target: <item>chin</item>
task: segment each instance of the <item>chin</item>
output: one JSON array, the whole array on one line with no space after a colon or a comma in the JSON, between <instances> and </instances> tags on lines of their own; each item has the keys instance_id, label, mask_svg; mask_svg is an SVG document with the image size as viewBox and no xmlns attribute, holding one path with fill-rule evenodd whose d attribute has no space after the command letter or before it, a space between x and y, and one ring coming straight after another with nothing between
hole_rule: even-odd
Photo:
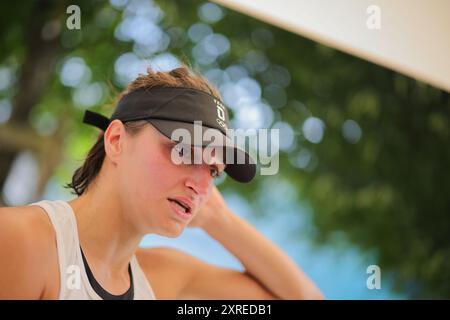
<instances>
[{"instance_id":1,"label":"chin","mask_svg":"<svg viewBox=\"0 0 450 320\"><path fill-rule=\"evenodd\" d=\"M169 238L179 238L177 237L181 236L182 232L181 230L181 232L178 232L168 233L165 234L163 235Z\"/></svg>"},{"instance_id":2,"label":"chin","mask_svg":"<svg viewBox=\"0 0 450 320\"><path fill-rule=\"evenodd\" d=\"M176 238L180 236L183 232L185 228L184 228L178 227L180 228L170 228L162 230L156 234L166 237L171 238Z\"/></svg>"},{"instance_id":3,"label":"chin","mask_svg":"<svg viewBox=\"0 0 450 320\"><path fill-rule=\"evenodd\" d=\"M182 233L179 233L175 234L166 234L165 236L169 238L179 238L177 237L181 236Z\"/></svg>"}]
</instances>

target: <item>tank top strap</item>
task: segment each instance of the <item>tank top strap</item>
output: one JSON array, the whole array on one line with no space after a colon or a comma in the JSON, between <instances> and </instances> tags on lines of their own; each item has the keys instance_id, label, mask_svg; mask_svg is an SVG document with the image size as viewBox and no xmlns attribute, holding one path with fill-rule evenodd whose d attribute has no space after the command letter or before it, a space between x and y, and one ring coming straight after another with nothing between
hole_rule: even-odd
<instances>
[{"instance_id":1,"label":"tank top strap","mask_svg":"<svg viewBox=\"0 0 450 320\"><path fill-rule=\"evenodd\" d=\"M83 261L79 240L76 217L70 204L62 200L43 200L29 204L41 207L47 214L54 228L56 235L57 248L60 278L60 288L59 299L90 299L99 300L101 298L95 291L90 284ZM153 291L147 278L141 268L135 255L133 255L130 262L131 271L133 278L134 300L151 300L156 299Z\"/></svg>"},{"instance_id":2,"label":"tank top strap","mask_svg":"<svg viewBox=\"0 0 450 320\"><path fill-rule=\"evenodd\" d=\"M36 205L44 209L48 216L54 228L56 236L58 259L60 278L60 287L59 300L76 299L101 299L91 287L86 285L87 277L81 255L76 219L72 209L66 201L60 200L43 200L41 201L32 203L29 205Z\"/></svg>"},{"instance_id":3,"label":"tank top strap","mask_svg":"<svg viewBox=\"0 0 450 320\"><path fill-rule=\"evenodd\" d=\"M141 268L137 259L134 254L131 260L131 269L134 277L135 293L134 300L155 300L156 298L151 286L147 278Z\"/></svg>"}]
</instances>

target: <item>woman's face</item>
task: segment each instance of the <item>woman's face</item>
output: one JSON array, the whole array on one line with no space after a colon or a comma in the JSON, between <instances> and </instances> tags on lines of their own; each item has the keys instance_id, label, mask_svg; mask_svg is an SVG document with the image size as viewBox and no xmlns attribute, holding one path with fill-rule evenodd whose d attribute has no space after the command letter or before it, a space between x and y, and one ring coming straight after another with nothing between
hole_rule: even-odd
<instances>
[{"instance_id":1,"label":"woman's face","mask_svg":"<svg viewBox=\"0 0 450 320\"><path fill-rule=\"evenodd\" d=\"M199 164L176 164L171 160L172 151L176 143L166 137L150 124L143 127L137 134L132 135L125 131L122 137L120 152L116 159L116 179L122 204L133 224L141 234L152 233L170 237L178 237L195 215L208 196L213 183L213 175L223 171L224 165L214 161L211 165L205 163ZM185 206L190 208L183 208L180 203Z\"/></svg>"}]
</instances>

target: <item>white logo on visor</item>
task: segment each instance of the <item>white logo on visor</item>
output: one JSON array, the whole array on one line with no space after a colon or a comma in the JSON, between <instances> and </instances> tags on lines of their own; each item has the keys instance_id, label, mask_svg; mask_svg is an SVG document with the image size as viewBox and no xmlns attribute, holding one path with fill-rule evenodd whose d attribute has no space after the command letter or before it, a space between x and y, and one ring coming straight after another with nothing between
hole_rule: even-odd
<instances>
[{"instance_id":1,"label":"white logo on visor","mask_svg":"<svg viewBox=\"0 0 450 320\"><path fill-rule=\"evenodd\" d=\"M217 109L217 116L218 118L216 120L218 124L222 127L226 129L227 128L226 124L225 109L224 105L218 100L216 99L214 99Z\"/></svg>"},{"instance_id":2,"label":"white logo on visor","mask_svg":"<svg viewBox=\"0 0 450 320\"><path fill-rule=\"evenodd\" d=\"M227 129L226 124L225 122L219 119L216 119L217 123L222 127L226 129Z\"/></svg>"}]
</instances>

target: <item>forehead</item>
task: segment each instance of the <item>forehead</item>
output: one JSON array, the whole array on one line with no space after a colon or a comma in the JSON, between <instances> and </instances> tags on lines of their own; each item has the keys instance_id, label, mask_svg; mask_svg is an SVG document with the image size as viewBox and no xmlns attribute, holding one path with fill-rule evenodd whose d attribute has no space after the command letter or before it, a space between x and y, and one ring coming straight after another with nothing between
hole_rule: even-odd
<instances>
[{"instance_id":1,"label":"forehead","mask_svg":"<svg viewBox=\"0 0 450 320\"><path fill-rule=\"evenodd\" d=\"M143 136L142 139L146 139L148 141L154 141L154 140L163 142L167 141L171 141L155 127L150 123L148 121L145 126L142 128L142 132L141 136Z\"/></svg>"}]
</instances>

